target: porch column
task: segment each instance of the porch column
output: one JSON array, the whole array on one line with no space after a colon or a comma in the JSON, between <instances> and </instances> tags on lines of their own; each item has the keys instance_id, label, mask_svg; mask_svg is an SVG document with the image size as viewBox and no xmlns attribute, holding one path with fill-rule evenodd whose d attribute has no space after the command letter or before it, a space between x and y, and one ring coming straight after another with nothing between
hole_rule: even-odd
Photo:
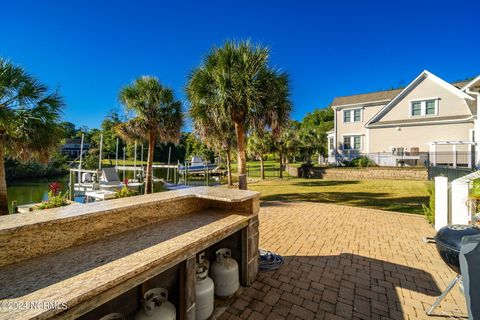
<instances>
[{"instance_id":1,"label":"porch column","mask_svg":"<svg viewBox=\"0 0 480 320\"><path fill-rule=\"evenodd\" d=\"M454 143L452 147L453 149L453 168L456 168L457 166L457 153L456 146Z\"/></svg>"}]
</instances>

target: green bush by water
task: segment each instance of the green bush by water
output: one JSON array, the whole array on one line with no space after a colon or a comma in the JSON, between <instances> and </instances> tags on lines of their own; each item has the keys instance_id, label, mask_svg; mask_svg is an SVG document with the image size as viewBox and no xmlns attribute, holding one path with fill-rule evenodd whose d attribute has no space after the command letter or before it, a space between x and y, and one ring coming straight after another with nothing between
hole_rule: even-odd
<instances>
[{"instance_id":1,"label":"green bush by water","mask_svg":"<svg viewBox=\"0 0 480 320\"><path fill-rule=\"evenodd\" d=\"M25 163L19 161L8 157L5 160L5 171L7 180L10 181L18 179L27 179L49 177L53 177L63 175L68 172L68 166L67 168L68 161L67 157L59 153L54 153L49 162L45 164L36 161L32 161Z\"/></svg>"}]
</instances>

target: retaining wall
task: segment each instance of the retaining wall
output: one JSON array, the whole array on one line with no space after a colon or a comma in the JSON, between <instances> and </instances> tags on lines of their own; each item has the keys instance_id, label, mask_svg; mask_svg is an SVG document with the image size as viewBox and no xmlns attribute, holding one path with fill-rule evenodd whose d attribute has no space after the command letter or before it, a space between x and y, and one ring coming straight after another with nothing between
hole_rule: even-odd
<instances>
[{"instance_id":1,"label":"retaining wall","mask_svg":"<svg viewBox=\"0 0 480 320\"><path fill-rule=\"evenodd\" d=\"M359 168L328 168L314 167L309 169L308 176L311 178L316 178L336 180L367 180L376 179L399 180L428 180L428 174L427 169L398 168L394 167L389 168L383 167ZM286 165L286 170L290 176L300 177L305 176L302 168Z\"/></svg>"}]
</instances>

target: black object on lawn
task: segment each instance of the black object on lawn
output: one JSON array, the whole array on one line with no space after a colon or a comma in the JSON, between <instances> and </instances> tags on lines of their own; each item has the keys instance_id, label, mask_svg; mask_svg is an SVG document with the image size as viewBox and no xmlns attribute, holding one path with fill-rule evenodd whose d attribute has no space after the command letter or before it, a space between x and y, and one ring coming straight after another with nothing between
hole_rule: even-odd
<instances>
[{"instance_id":1,"label":"black object on lawn","mask_svg":"<svg viewBox=\"0 0 480 320\"><path fill-rule=\"evenodd\" d=\"M460 267L463 279L465 297L466 299L469 319L480 319L480 273L478 269L480 265L480 235L475 235L473 236L465 236L462 241L462 245L460 253Z\"/></svg>"},{"instance_id":2,"label":"black object on lawn","mask_svg":"<svg viewBox=\"0 0 480 320\"><path fill-rule=\"evenodd\" d=\"M450 225L440 229L435 236L436 248L442 259L451 269L457 273L456 277L451 282L427 312L427 315L432 315L434 310L457 283L462 282L462 277L460 267L460 262L459 258L462 245L462 241L463 237L468 236L480 235L480 229L472 225Z\"/></svg>"}]
</instances>

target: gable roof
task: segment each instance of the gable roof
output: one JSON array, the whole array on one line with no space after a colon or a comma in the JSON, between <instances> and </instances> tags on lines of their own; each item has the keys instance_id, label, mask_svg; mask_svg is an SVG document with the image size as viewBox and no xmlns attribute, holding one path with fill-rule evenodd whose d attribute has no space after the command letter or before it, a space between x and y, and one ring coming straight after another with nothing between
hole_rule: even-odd
<instances>
[{"instance_id":1,"label":"gable roof","mask_svg":"<svg viewBox=\"0 0 480 320\"><path fill-rule=\"evenodd\" d=\"M367 122L365 125L367 127L371 124L376 122L392 108L396 105L396 103L402 99L417 85L427 78L431 79L434 82L446 89L450 91L461 98L466 99L465 101L474 100L474 98L462 91L460 89L438 77L426 70L425 70L418 76L406 87L395 97Z\"/></svg>"},{"instance_id":2,"label":"gable roof","mask_svg":"<svg viewBox=\"0 0 480 320\"><path fill-rule=\"evenodd\" d=\"M406 88L404 87L396 89L379 91L368 93L359 94L344 96L335 97L331 105L332 107L341 106L346 106L356 104L366 104L382 102L389 102L399 94ZM450 84L458 89L461 89L471 81L457 81Z\"/></svg>"}]
</instances>

